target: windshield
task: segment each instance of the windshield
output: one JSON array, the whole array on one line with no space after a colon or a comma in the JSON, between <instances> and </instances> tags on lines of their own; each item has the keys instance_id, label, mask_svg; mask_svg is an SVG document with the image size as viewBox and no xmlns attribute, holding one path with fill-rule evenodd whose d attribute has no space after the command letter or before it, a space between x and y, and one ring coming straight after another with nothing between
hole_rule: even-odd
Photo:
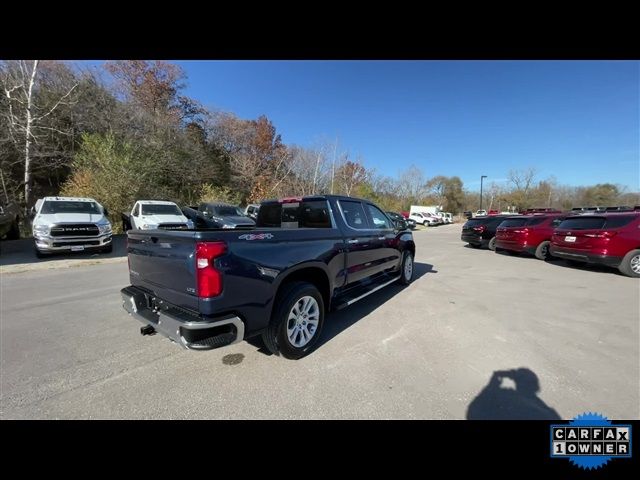
<instances>
[{"instance_id":1,"label":"windshield","mask_svg":"<svg viewBox=\"0 0 640 480\"><path fill-rule=\"evenodd\" d=\"M220 216L244 216L244 213L240 211L239 207L229 206L218 206L213 208L214 214Z\"/></svg>"},{"instance_id":2,"label":"windshield","mask_svg":"<svg viewBox=\"0 0 640 480\"><path fill-rule=\"evenodd\" d=\"M41 209L40 214L47 214L70 213L98 214L102 214L101 210L97 203L85 201L45 201Z\"/></svg>"},{"instance_id":3,"label":"windshield","mask_svg":"<svg viewBox=\"0 0 640 480\"><path fill-rule=\"evenodd\" d=\"M176 205L166 204L142 204L142 215L175 215L180 216L183 214Z\"/></svg>"}]
</instances>

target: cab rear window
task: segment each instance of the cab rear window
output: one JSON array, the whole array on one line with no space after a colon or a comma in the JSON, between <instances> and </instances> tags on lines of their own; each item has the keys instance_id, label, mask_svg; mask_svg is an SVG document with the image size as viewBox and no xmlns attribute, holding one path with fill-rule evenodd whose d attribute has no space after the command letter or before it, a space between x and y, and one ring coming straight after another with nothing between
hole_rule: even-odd
<instances>
[{"instance_id":1,"label":"cab rear window","mask_svg":"<svg viewBox=\"0 0 640 480\"><path fill-rule=\"evenodd\" d=\"M280 228L332 228L329 212L329 208L326 200L313 200L309 201L296 203L273 203L263 204L259 209L257 223L257 227Z\"/></svg>"}]
</instances>

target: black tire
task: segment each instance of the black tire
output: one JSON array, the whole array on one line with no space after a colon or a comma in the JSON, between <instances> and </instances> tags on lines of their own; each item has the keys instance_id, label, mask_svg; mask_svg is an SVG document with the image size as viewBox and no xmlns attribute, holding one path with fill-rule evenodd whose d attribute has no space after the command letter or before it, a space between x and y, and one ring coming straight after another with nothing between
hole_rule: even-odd
<instances>
[{"instance_id":1,"label":"black tire","mask_svg":"<svg viewBox=\"0 0 640 480\"><path fill-rule=\"evenodd\" d=\"M496 249L496 238L494 237L492 237L489 241L487 245L488 249L495 251Z\"/></svg>"},{"instance_id":2,"label":"black tire","mask_svg":"<svg viewBox=\"0 0 640 480\"><path fill-rule=\"evenodd\" d=\"M401 265L400 277L399 282L402 285L408 285L412 282L414 274L414 267L413 256L411 252L407 250L403 254ZM408 275L406 267L408 261L411 265Z\"/></svg>"},{"instance_id":3,"label":"black tire","mask_svg":"<svg viewBox=\"0 0 640 480\"><path fill-rule=\"evenodd\" d=\"M7 240L16 240L20 238L19 220L20 219L16 218L10 229L7 233L6 236Z\"/></svg>"},{"instance_id":4,"label":"black tire","mask_svg":"<svg viewBox=\"0 0 640 480\"><path fill-rule=\"evenodd\" d=\"M103 253L111 253L113 250L113 244L109 244L108 246L103 248L101 251Z\"/></svg>"},{"instance_id":5,"label":"black tire","mask_svg":"<svg viewBox=\"0 0 640 480\"><path fill-rule=\"evenodd\" d=\"M539 244L534 253L535 257L541 260L547 260L550 256L549 249L550 241L544 241Z\"/></svg>"},{"instance_id":6,"label":"black tire","mask_svg":"<svg viewBox=\"0 0 640 480\"><path fill-rule=\"evenodd\" d=\"M636 265L640 265L640 249L636 249L627 253L623 258L621 263L618 268L621 273L627 276L636 278L640 277L640 271ZM637 268L634 272L634 265Z\"/></svg>"},{"instance_id":7,"label":"black tire","mask_svg":"<svg viewBox=\"0 0 640 480\"><path fill-rule=\"evenodd\" d=\"M262 335L263 340L269 351L275 355L281 355L285 358L297 360L311 353L320 338L324 321L325 310L322 296L314 285L306 282L293 282L285 285L279 293L270 324ZM287 333L288 317L293 308L302 298L307 296L312 297L316 302L319 310L318 315L318 324L310 340L303 346L297 347L290 342Z\"/></svg>"},{"instance_id":8,"label":"black tire","mask_svg":"<svg viewBox=\"0 0 640 480\"><path fill-rule=\"evenodd\" d=\"M35 254L36 257L40 259L47 258L48 256L48 254L42 252L36 248L34 248Z\"/></svg>"}]
</instances>

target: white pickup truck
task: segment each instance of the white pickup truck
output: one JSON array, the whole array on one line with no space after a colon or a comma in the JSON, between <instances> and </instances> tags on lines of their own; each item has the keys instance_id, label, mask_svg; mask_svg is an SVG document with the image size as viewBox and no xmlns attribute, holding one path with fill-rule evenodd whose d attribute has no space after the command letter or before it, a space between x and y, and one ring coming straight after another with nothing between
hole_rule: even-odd
<instances>
[{"instance_id":1,"label":"white pickup truck","mask_svg":"<svg viewBox=\"0 0 640 480\"><path fill-rule=\"evenodd\" d=\"M193 229L193 222L186 217L175 202L152 200L138 200L134 205L130 213L122 213L123 230L126 231L133 229L147 230L152 229Z\"/></svg>"},{"instance_id":2,"label":"white pickup truck","mask_svg":"<svg viewBox=\"0 0 640 480\"><path fill-rule=\"evenodd\" d=\"M30 213L32 220L32 231L35 243L35 253L40 258L50 253L83 251L87 250L107 252L112 252L112 227L107 217L108 213L106 209L92 198L66 197L46 197L37 201Z\"/></svg>"}]
</instances>

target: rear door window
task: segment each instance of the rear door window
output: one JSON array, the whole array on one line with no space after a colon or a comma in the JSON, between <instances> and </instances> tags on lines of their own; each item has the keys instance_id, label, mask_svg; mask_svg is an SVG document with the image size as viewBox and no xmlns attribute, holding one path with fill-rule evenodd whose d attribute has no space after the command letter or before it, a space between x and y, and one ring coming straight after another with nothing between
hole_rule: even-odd
<instances>
[{"instance_id":1,"label":"rear door window","mask_svg":"<svg viewBox=\"0 0 640 480\"><path fill-rule=\"evenodd\" d=\"M577 217L575 218L569 218L561 222L558 228L570 230L582 230L599 229L603 228L605 222L605 218L601 217Z\"/></svg>"},{"instance_id":2,"label":"rear door window","mask_svg":"<svg viewBox=\"0 0 640 480\"><path fill-rule=\"evenodd\" d=\"M609 229L610 228L617 228L622 227L629 224L634 218L637 218L637 216L631 215L625 215L623 216L619 216L611 217L607 218L605 224L605 228Z\"/></svg>"}]
</instances>

